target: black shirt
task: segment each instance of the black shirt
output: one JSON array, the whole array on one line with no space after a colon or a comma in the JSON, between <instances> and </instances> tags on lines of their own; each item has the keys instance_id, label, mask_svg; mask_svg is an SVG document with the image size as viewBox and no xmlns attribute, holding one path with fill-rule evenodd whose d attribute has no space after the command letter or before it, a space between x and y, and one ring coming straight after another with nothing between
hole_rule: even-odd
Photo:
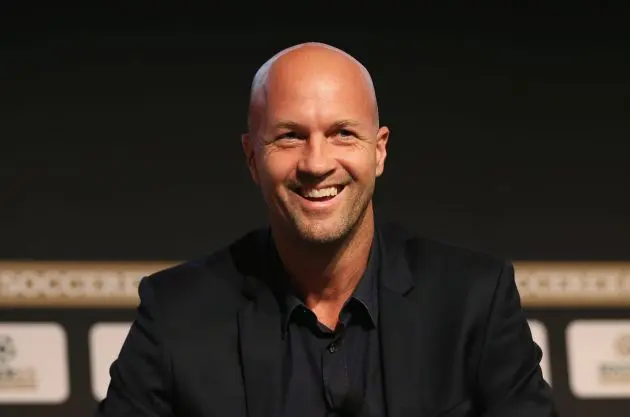
<instances>
[{"instance_id":1,"label":"black shirt","mask_svg":"<svg viewBox=\"0 0 630 417\"><path fill-rule=\"evenodd\" d=\"M283 378L284 417L316 417L333 416L380 417L385 416L378 330L378 283L379 265L378 240L375 236L366 270L355 291L341 311L337 328L332 330L320 323L315 316L296 295L287 291L281 297L284 310L284 332L285 348ZM274 248L274 273L285 274Z\"/></svg>"}]
</instances>

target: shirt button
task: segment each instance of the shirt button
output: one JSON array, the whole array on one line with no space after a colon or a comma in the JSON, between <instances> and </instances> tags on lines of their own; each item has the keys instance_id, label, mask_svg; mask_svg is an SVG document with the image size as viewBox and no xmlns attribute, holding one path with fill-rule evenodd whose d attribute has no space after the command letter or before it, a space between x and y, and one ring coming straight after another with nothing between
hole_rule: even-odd
<instances>
[{"instance_id":1,"label":"shirt button","mask_svg":"<svg viewBox=\"0 0 630 417\"><path fill-rule=\"evenodd\" d=\"M328 348L329 352L331 353L335 353L338 349L338 348L337 344L333 343L331 343Z\"/></svg>"}]
</instances>

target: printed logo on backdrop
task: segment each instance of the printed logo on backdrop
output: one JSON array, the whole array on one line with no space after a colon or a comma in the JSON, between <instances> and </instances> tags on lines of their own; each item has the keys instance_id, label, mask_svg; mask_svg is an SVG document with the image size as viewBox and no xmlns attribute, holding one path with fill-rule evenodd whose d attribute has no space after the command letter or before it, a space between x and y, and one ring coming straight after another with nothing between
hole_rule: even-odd
<instances>
[{"instance_id":1,"label":"printed logo on backdrop","mask_svg":"<svg viewBox=\"0 0 630 417\"><path fill-rule=\"evenodd\" d=\"M605 384L627 384L630 388L630 333L619 336L615 342L614 347L615 352L617 355L616 361L611 361L600 364L600 371L599 373L600 381Z\"/></svg>"},{"instance_id":2,"label":"printed logo on backdrop","mask_svg":"<svg viewBox=\"0 0 630 417\"><path fill-rule=\"evenodd\" d=\"M618 339L617 344L618 353L624 357L630 357L630 334L625 334Z\"/></svg>"},{"instance_id":3,"label":"printed logo on backdrop","mask_svg":"<svg viewBox=\"0 0 630 417\"><path fill-rule=\"evenodd\" d=\"M21 307L113 307L135 307L138 302L138 284L143 277L174 265L179 262L58 262L0 261L0 306ZM559 262L515 262L516 282L524 306L630 306L630 263L610 262L575 263Z\"/></svg>"},{"instance_id":4,"label":"printed logo on backdrop","mask_svg":"<svg viewBox=\"0 0 630 417\"><path fill-rule=\"evenodd\" d=\"M97 323L90 329L89 338L90 363L91 375L91 384L94 397L99 401L105 397L110 380L109 370L111 365L118 355L130 328L131 323Z\"/></svg>"},{"instance_id":5,"label":"printed logo on backdrop","mask_svg":"<svg viewBox=\"0 0 630 417\"><path fill-rule=\"evenodd\" d=\"M134 307L138 301L138 284L143 277L173 264L171 263L123 262L2 262L0 264L0 306L25 307L95 307L99 306L112 307Z\"/></svg>"},{"instance_id":6,"label":"printed logo on backdrop","mask_svg":"<svg viewBox=\"0 0 630 417\"><path fill-rule=\"evenodd\" d=\"M630 305L630 265L626 262L515 262L515 277L521 298L525 306L626 306Z\"/></svg>"},{"instance_id":7,"label":"printed logo on backdrop","mask_svg":"<svg viewBox=\"0 0 630 417\"><path fill-rule=\"evenodd\" d=\"M37 381L35 369L32 367L16 367L13 363L18 353L14 340L9 334L0 334L0 390L7 391L13 389L18 389L33 390L37 388Z\"/></svg>"},{"instance_id":8,"label":"printed logo on backdrop","mask_svg":"<svg viewBox=\"0 0 630 417\"><path fill-rule=\"evenodd\" d=\"M69 382L66 337L63 328L55 323L0 323L0 404L62 403L69 397Z\"/></svg>"},{"instance_id":9,"label":"printed logo on backdrop","mask_svg":"<svg viewBox=\"0 0 630 417\"><path fill-rule=\"evenodd\" d=\"M572 323L567 329L567 354L569 362L569 379L571 388L575 395L581 398L630 398L630 320L579 320Z\"/></svg>"},{"instance_id":10,"label":"printed logo on backdrop","mask_svg":"<svg viewBox=\"0 0 630 417\"><path fill-rule=\"evenodd\" d=\"M550 385L552 384L550 363L548 339L548 335L546 327L540 321L534 320L530 320L528 321L534 342L539 346L542 352L542 357L540 362L540 366L545 380Z\"/></svg>"}]
</instances>

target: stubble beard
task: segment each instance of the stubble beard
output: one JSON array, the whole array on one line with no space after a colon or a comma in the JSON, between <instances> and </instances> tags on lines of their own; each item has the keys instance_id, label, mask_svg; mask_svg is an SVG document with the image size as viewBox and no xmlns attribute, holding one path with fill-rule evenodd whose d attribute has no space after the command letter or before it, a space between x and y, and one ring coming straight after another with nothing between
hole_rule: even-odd
<instances>
[{"instance_id":1,"label":"stubble beard","mask_svg":"<svg viewBox=\"0 0 630 417\"><path fill-rule=\"evenodd\" d=\"M342 207L339 213L335 213L325 218L312 217L298 209L288 210L288 215L295 237L299 240L310 245L317 246L327 246L342 242L358 227L366 215L371 199L371 194L367 193L361 197L359 202L346 201L347 207Z\"/></svg>"}]
</instances>

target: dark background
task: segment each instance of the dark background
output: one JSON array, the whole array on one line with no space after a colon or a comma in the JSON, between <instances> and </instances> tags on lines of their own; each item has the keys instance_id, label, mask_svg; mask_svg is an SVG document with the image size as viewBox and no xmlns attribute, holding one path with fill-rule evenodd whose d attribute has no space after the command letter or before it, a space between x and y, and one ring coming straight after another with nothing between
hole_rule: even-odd
<instances>
[{"instance_id":1,"label":"dark background","mask_svg":"<svg viewBox=\"0 0 630 417\"><path fill-rule=\"evenodd\" d=\"M303 16L270 11L274 19L266 21L264 13L248 24L250 16L159 7L149 9L63 10L56 8L5 12L0 71L1 217L0 258L73 259L184 259L204 253L265 222L262 203L246 172L238 137L245 127L249 83L256 69L276 51L308 39L328 42L355 55L371 70L377 89L383 122L393 129L384 178L377 185L376 207L386 216L406 222L420 233L518 259L629 259L630 122L625 104L630 96L630 65L627 20L579 8L563 16L516 10L472 12L400 11L374 16L335 16L303 23Z\"/></svg>"},{"instance_id":2,"label":"dark background","mask_svg":"<svg viewBox=\"0 0 630 417\"><path fill-rule=\"evenodd\" d=\"M629 260L630 208L630 123L627 107L630 95L629 19L625 10L573 8L562 10L385 10L383 4L372 9L347 11L310 4L303 13L296 3L286 9L269 10L260 5L228 13L177 8L43 9L3 7L0 46L0 259L127 260L192 258L216 249L265 221L264 206L248 176L241 153L239 136L245 128L249 84L257 68L276 51L303 41L325 41L354 55L371 70L379 99L382 121L393 129L384 177L377 183L376 208L383 216L406 223L422 234L520 260ZM77 415L88 407L87 348L80 343L89 324L98 320L128 320L132 312L51 312L43 311L11 311L15 321L55 316L73 325L73 396L79 392L62 412ZM563 408L570 416L623 415L628 401L575 401L566 386L566 365L561 361L552 363ZM552 345L562 360L564 326L576 313L533 309L530 314L550 327ZM590 312L589 317L627 317L627 311ZM28 413L50 413L40 407Z\"/></svg>"}]
</instances>

